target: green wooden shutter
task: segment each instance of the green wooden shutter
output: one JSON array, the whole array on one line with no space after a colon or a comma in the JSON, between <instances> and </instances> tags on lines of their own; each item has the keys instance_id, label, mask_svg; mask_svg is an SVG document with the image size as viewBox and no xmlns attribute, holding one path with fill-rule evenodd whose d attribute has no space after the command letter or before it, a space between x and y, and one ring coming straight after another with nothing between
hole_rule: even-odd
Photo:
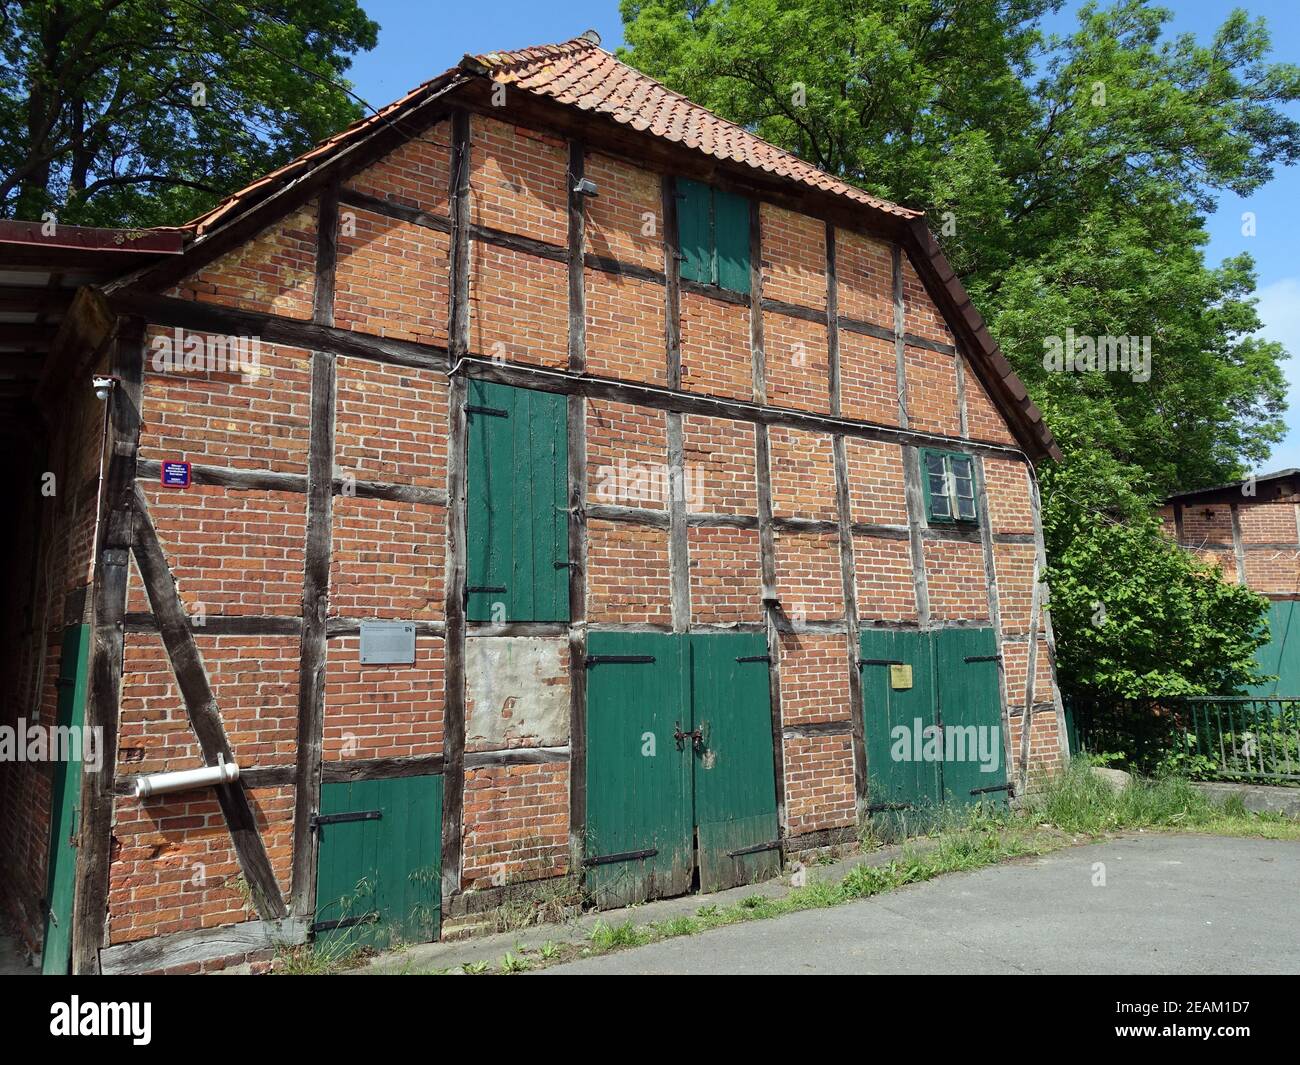
<instances>
[{"instance_id":1,"label":"green wooden shutter","mask_svg":"<svg viewBox=\"0 0 1300 1065\"><path fill-rule=\"evenodd\" d=\"M565 396L471 379L468 404L467 617L474 621L560 621L568 619L567 408Z\"/></svg>"},{"instance_id":2,"label":"green wooden shutter","mask_svg":"<svg viewBox=\"0 0 1300 1065\"><path fill-rule=\"evenodd\" d=\"M869 778L867 799L874 825L887 836L903 835L926 829L940 801L940 762L916 756L937 727L934 671L930 633L868 629L860 633L860 653L865 737ZM912 688L895 689L891 682L891 663L912 667Z\"/></svg>"},{"instance_id":3,"label":"green wooden shutter","mask_svg":"<svg viewBox=\"0 0 1300 1065\"><path fill-rule=\"evenodd\" d=\"M47 908L42 953L42 973L46 975L67 975L71 952L71 931L76 873L78 816L80 805L82 765L79 747L76 758L60 759L54 762L51 785L52 803L46 897ZM64 628L58 681L57 724L71 728L73 735L79 734L84 721L91 626L75 625Z\"/></svg>"},{"instance_id":4,"label":"green wooden shutter","mask_svg":"<svg viewBox=\"0 0 1300 1065\"><path fill-rule=\"evenodd\" d=\"M411 777L324 784L321 790L316 915L313 927L318 941L347 947L360 946L388 947L399 942L423 942L438 939L441 901L441 835L443 778L440 774Z\"/></svg>"},{"instance_id":5,"label":"green wooden shutter","mask_svg":"<svg viewBox=\"0 0 1300 1065\"><path fill-rule=\"evenodd\" d=\"M677 179L678 240L681 257L680 272L682 278L705 284L714 284L717 280L713 230L713 204L712 189L707 185L688 179Z\"/></svg>"},{"instance_id":6,"label":"green wooden shutter","mask_svg":"<svg viewBox=\"0 0 1300 1065\"><path fill-rule=\"evenodd\" d=\"M777 841L778 835L768 663L766 637L760 633L689 635L693 727L701 733L699 744L693 744L695 817L698 833L701 891L714 891L779 875L781 854L778 847L764 847Z\"/></svg>"},{"instance_id":7,"label":"green wooden shutter","mask_svg":"<svg viewBox=\"0 0 1300 1065\"><path fill-rule=\"evenodd\" d=\"M1006 784L1005 750L1002 723L996 636L992 628L967 629L951 628L935 631L935 669L939 682L940 710L944 736L943 786L947 803L972 804L982 801L1005 802L1006 791L988 791Z\"/></svg>"},{"instance_id":8,"label":"green wooden shutter","mask_svg":"<svg viewBox=\"0 0 1300 1065\"><path fill-rule=\"evenodd\" d=\"M691 731L691 709L682 637L668 634L594 631L588 637L587 708L587 787L586 884L600 907L624 905L651 897L681 894L691 889L692 861L691 753L678 749L673 730Z\"/></svg>"},{"instance_id":9,"label":"green wooden shutter","mask_svg":"<svg viewBox=\"0 0 1300 1065\"><path fill-rule=\"evenodd\" d=\"M716 267L716 283L723 288L740 293L749 293L751 284L750 259L750 203L746 198L715 189L713 193L714 228Z\"/></svg>"}]
</instances>

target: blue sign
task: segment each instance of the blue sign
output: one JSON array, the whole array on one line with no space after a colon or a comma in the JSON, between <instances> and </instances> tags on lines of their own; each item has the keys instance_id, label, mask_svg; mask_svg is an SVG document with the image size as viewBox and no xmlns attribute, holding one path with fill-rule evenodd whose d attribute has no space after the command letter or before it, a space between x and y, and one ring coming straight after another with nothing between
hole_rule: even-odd
<instances>
[{"instance_id":1,"label":"blue sign","mask_svg":"<svg viewBox=\"0 0 1300 1065\"><path fill-rule=\"evenodd\" d=\"M177 488L188 488L191 483L191 463L178 461L164 461L161 467L161 483L165 486Z\"/></svg>"}]
</instances>

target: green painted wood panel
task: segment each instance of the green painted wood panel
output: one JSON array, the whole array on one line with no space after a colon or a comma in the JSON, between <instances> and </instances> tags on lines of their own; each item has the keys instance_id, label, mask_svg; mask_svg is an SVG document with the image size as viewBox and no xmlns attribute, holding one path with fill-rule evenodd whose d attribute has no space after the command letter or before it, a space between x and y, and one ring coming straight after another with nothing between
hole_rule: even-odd
<instances>
[{"instance_id":1,"label":"green painted wood panel","mask_svg":"<svg viewBox=\"0 0 1300 1065\"><path fill-rule=\"evenodd\" d=\"M989 792L981 790L1006 784L1005 750L999 689L996 635L991 628L950 628L934 631L935 674L938 678L939 708L944 740L942 779L945 802L968 806L982 802L1006 804L1006 791Z\"/></svg>"},{"instance_id":2,"label":"green painted wood panel","mask_svg":"<svg viewBox=\"0 0 1300 1065\"><path fill-rule=\"evenodd\" d=\"M690 179L678 178L676 183L677 195L678 235L681 278L705 284L714 284L717 280L713 230L713 190L707 185Z\"/></svg>"},{"instance_id":3,"label":"green painted wood panel","mask_svg":"<svg viewBox=\"0 0 1300 1065\"><path fill-rule=\"evenodd\" d=\"M319 825L316 922L361 921L350 926L316 931L317 942L337 947L368 946L382 949L401 942L435 941L439 936L441 900L441 837L443 782L441 774L400 778L323 784L319 811L322 816L378 811L380 818Z\"/></svg>"},{"instance_id":4,"label":"green painted wood panel","mask_svg":"<svg viewBox=\"0 0 1300 1065\"><path fill-rule=\"evenodd\" d=\"M713 193L714 243L716 262L716 283L723 288L740 293L749 293L751 280L750 259L750 204L748 199L734 194L715 189Z\"/></svg>"},{"instance_id":5,"label":"green painted wood panel","mask_svg":"<svg viewBox=\"0 0 1300 1065\"><path fill-rule=\"evenodd\" d=\"M702 732L699 745L693 745L694 799L701 890L714 891L775 876L781 871L779 847L732 856L731 852L776 842L778 834L766 637L760 633L689 635L693 729Z\"/></svg>"},{"instance_id":6,"label":"green painted wood panel","mask_svg":"<svg viewBox=\"0 0 1300 1065\"><path fill-rule=\"evenodd\" d=\"M685 744L680 749L674 738L675 727L689 732L691 712L683 639L670 634L598 632L588 634L588 656L651 656L652 662L598 662L590 665L587 672L587 811L586 860L586 882L598 905L607 908L653 897L681 894L690 889L692 874L691 756ZM653 855L614 861L598 859L652 849Z\"/></svg>"},{"instance_id":7,"label":"green painted wood panel","mask_svg":"<svg viewBox=\"0 0 1300 1065\"><path fill-rule=\"evenodd\" d=\"M498 622L567 620L569 616L567 554L567 404L565 396L471 379L468 397L467 610L468 620Z\"/></svg>"},{"instance_id":8,"label":"green painted wood panel","mask_svg":"<svg viewBox=\"0 0 1300 1065\"><path fill-rule=\"evenodd\" d=\"M80 740L71 743L69 752L77 757L54 761L51 788L52 802L46 896L47 909L42 950L42 973L46 975L65 975L69 968L77 850L76 839L80 806L82 768ZM75 625L64 628L58 682L57 725L71 729L79 737L84 719L91 626Z\"/></svg>"},{"instance_id":9,"label":"green painted wood panel","mask_svg":"<svg viewBox=\"0 0 1300 1065\"><path fill-rule=\"evenodd\" d=\"M1296 609L1300 604L1295 601L1270 601L1268 611L1268 642L1259 648L1255 657L1261 674L1278 678L1247 688L1248 694L1257 697L1300 697L1300 620Z\"/></svg>"},{"instance_id":10,"label":"green painted wood panel","mask_svg":"<svg viewBox=\"0 0 1300 1065\"><path fill-rule=\"evenodd\" d=\"M864 722L868 772L867 801L875 828L886 838L921 832L932 820L939 805L941 793L940 761L926 756L925 744L936 736L938 721L932 646L929 633L867 629L860 633L860 651ZM900 690L891 686L889 662L912 666L912 688Z\"/></svg>"}]
</instances>

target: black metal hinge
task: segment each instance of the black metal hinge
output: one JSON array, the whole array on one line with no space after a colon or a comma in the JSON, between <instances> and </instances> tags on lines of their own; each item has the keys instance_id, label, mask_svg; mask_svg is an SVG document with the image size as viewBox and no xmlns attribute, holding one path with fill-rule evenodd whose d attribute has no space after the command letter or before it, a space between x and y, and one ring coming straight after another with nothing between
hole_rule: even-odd
<instances>
[{"instance_id":1,"label":"black metal hinge","mask_svg":"<svg viewBox=\"0 0 1300 1065\"><path fill-rule=\"evenodd\" d=\"M503 586L467 586L464 587L463 602L464 606L468 606L469 598L471 594L503 594L507 593L507 588Z\"/></svg>"},{"instance_id":2,"label":"black metal hinge","mask_svg":"<svg viewBox=\"0 0 1300 1065\"><path fill-rule=\"evenodd\" d=\"M509 417L509 412L505 410L483 406L473 405L467 405L464 409L466 414L479 414L497 417Z\"/></svg>"},{"instance_id":3,"label":"black metal hinge","mask_svg":"<svg viewBox=\"0 0 1300 1065\"><path fill-rule=\"evenodd\" d=\"M904 665L904 662L897 660L869 659L863 659L858 662L858 668L872 665L885 666Z\"/></svg>"},{"instance_id":4,"label":"black metal hinge","mask_svg":"<svg viewBox=\"0 0 1300 1065\"><path fill-rule=\"evenodd\" d=\"M728 857L735 857L772 850L780 849L781 844L779 840L774 840L765 843L757 844L741 848L727 852Z\"/></svg>"},{"instance_id":5,"label":"black metal hinge","mask_svg":"<svg viewBox=\"0 0 1300 1065\"><path fill-rule=\"evenodd\" d=\"M1006 784L989 786L980 788L971 789L969 794L975 795L992 793L1002 791L1006 791L1010 797L1014 797L1014 786L1011 782Z\"/></svg>"},{"instance_id":6,"label":"black metal hinge","mask_svg":"<svg viewBox=\"0 0 1300 1065\"><path fill-rule=\"evenodd\" d=\"M771 662L771 656L767 654L762 655L744 656L735 658L738 663L759 662Z\"/></svg>"},{"instance_id":7,"label":"black metal hinge","mask_svg":"<svg viewBox=\"0 0 1300 1065\"><path fill-rule=\"evenodd\" d=\"M647 858L655 856L659 853L657 848L623 852L588 858L583 861L583 865L589 867L616 863Z\"/></svg>"},{"instance_id":8,"label":"black metal hinge","mask_svg":"<svg viewBox=\"0 0 1300 1065\"><path fill-rule=\"evenodd\" d=\"M969 663L993 661L1001 661L1002 657L1000 654L992 654L994 655L976 656L968 656L964 658L965 663Z\"/></svg>"},{"instance_id":9,"label":"black metal hinge","mask_svg":"<svg viewBox=\"0 0 1300 1065\"><path fill-rule=\"evenodd\" d=\"M655 656L647 655L595 655L586 657L585 664L588 669L599 664L619 664L652 663L656 661Z\"/></svg>"},{"instance_id":10,"label":"black metal hinge","mask_svg":"<svg viewBox=\"0 0 1300 1065\"><path fill-rule=\"evenodd\" d=\"M315 922L309 927L312 933L348 928L363 924L377 922L379 918L378 912L370 912L365 914L334 920Z\"/></svg>"},{"instance_id":11,"label":"black metal hinge","mask_svg":"<svg viewBox=\"0 0 1300 1065\"><path fill-rule=\"evenodd\" d=\"M314 829L322 825L371 820L382 820L382 810L369 810L325 815L313 815L310 820L310 827Z\"/></svg>"}]
</instances>

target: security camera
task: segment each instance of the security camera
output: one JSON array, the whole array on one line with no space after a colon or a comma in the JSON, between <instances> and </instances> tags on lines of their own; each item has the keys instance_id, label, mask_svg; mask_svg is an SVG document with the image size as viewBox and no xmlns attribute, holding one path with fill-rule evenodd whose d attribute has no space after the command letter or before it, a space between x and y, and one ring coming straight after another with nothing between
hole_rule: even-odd
<instances>
[{"instance_id":1,"label":"security camera","mask_svg":"<svg viewBox=\"0 0 1300 1065\"><path fill-rule=\"evenodd\" d=\"M92 385L97 399L101 401L106 401L117 381L116 377L108 375L94 375L92 378Z\"/></svg>"}]
</instances>

